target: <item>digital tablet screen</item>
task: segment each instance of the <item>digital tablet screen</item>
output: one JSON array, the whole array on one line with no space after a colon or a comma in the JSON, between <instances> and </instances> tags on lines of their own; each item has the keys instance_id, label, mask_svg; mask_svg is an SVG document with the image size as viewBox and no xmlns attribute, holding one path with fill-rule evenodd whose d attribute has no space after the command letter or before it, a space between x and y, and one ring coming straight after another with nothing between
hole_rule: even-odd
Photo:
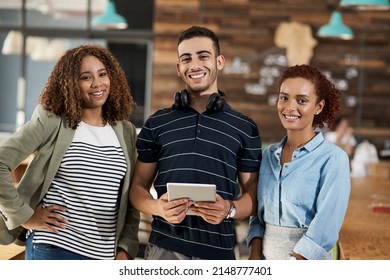
<instances>
[{"instance_id":1,"label":"digital tablet screen","mask_svg":"<svg viewBox=\"0 0 390 280\"><path fill-rule=\"evenodd\" d=\"M167 183L168 200L170 201L181 198L188 198L192 201L197 202L197 201L210 202L215 202L216 198L216 184L207 184L185 183ZM186 215L194 215L190 208Z\"/></svg>"}]
</instances>

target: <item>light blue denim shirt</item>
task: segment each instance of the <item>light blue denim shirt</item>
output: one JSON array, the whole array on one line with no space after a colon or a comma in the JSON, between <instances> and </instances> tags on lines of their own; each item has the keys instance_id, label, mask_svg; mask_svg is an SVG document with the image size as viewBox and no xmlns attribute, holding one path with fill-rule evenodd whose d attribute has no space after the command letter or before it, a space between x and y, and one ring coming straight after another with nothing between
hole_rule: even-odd
<instances>
[{"instance_id":1,"label":"light blue denim shirt","mask_svg":"<svg viewBox=\"0 0 390 280\"><path fill-rule=\"evenodd\" d=\"M325 140L322 133L318 132L314 138L304 146L295 150L292 156L292 161L281 166L280 161L282 148L287 138L286 136L278 143L272 144L264 150L259 176L258 195L258 214L250 218L250 226L247 238L248 245L254 237L263 237L265 229L265 224L287 227L307 228L307 231L294 247L294 251L308 259L328 259L330 255L328 251L335 245L346 213L351 187L349 159L346 153L339 147Z\"/></svg>"}]
</instances>

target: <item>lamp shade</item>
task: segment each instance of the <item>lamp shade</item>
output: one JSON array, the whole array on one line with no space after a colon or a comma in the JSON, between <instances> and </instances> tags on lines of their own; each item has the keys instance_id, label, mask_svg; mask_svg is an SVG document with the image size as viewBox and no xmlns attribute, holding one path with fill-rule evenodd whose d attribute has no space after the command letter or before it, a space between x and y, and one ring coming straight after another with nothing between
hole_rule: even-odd
<instances>
[{"instance_id":1,"label":"lamp shade","mask_svg":"<svg viewBox=\"0 0 390 280\"><path fill-rule=\"evenodd\" d=\"M93 18L91 22L92 26L99 28L108 29L126 29L127 27L127 23L126 19L117 13L116 10L115 4L113 1L109 1L107 5L106 9L101 16L97 16Z\"/></svg>"},{"instance_id":2,"label":"lamp shade","mask_svg":"<svg viewBox=\"0 0 390 280\"><path fill-rule=\"evenodd\" d=\"M5 55L19 55L22 53L23 41L23 36L21 32L11 30L7 35L4 41L2 49L2 54Z\"/></svg>"},{"instance_id":3,"label":"lamp shade","mask_svg":"<svg viewBox=\"0 0 390 280\"><path fill-rule=\"evenodd\" d=\"M353 38L353 33L351 29L343 23L342 16L340 12L336 11L334 11L331 16L330 21L328 24L324 25L318 30L317 34L319 37L338 38L348 40Z\"/></svg>"},{"instance_id":4,"label":"lamp shade","mask_svg":"<svg viewBox=\"0 0 390 280\"><path fill-rule=\"evenodd\" d=\"M389 0L341 0L340 5L341 7L358 9L363 10L385 10L390 9L390 7Z\"/></svg>"}]
</instances>

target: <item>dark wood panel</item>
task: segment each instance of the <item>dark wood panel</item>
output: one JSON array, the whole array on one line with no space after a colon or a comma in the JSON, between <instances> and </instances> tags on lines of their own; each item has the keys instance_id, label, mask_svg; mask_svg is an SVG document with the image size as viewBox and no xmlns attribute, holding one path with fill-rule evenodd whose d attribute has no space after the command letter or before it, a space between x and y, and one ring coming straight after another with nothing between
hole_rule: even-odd
<instances>
[{"instance_id":1,"label":"dark wood panel","mask_svg":"<svg viewBox=\"0 0 390 280\"><path fill-rule=\"evenodd\" d=\"M266 66L265 59L268 55L286 55L286 50L275 45L275 31L280 23L295 21L310 26L313 37L317 41L310 64L330 73L334 79L345 79L348 83L348 88L342 92L344 97L351 96L357 98L358 104L353 107L345 107L344 112L353 124L359 124L365 132L375 128L390 129L390 113L387 113L390 104L390 11L369 12L346 10L340 10L345 24L351 27L355 35L355 39L348 41L317 38L316 33L320 26L328 23L332 12L340 2L336 0L291 0L287 1L279 0L192 0L188 1L172 0L155 0L153 81L152 88L152 112L172 102L173 93L185 86L176 76L176 41L178 33L192 25L204 25L215 31L220 38L221 49L226 58L226 67L232 64L233 58L239 58L250 66L250 72L246 74L230 74L220 73L219 86L228 95L228 99L234 107L253 118L260 128L264 142L278 141L283 132L274 107L267 104L269 97L277 93L277 76L271 85L267 86L265 95L255 95L246 93L245 88L246 83L259 83L259 70ZM380 150L387 137L366 133L361 136L372 141ZM359 76L346 80L346 70L352 67L358 70ZM348 63L347 56L352 56L358 59L352 65ZM364 119L357 121L360 113ZM292 38L298 34L292 34Z\"/></svg>"}]
</instances>

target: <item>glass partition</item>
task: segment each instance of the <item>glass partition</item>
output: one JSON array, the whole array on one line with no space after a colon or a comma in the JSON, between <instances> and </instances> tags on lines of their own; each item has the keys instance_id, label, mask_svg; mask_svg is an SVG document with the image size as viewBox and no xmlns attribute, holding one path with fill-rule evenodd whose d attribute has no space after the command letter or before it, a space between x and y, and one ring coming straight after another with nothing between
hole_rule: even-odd
<instances>
[{"instance_id":1,"label":"glass partition","mask_svg":"<svg viewBox=\"0 0 390 280\"><path fill-rule=\"evenodd\" d=\"M119 60L125 72L137 106L131 118L132 122L138 127L142 126L144 120L149 114L148 104L150 98L152 37L152 25L150 21L144 22L138 21L137 29L134 29L134 24L130 24L127 30L96 29L92 28L89 23L92 17L103 12L109 0L90 0L86 1L74 0L63 1L59 0L22 0L12 1L0 0L0 44L1 49L0 60L0 84L2 88L0 92L0 131L12 132L29 120L36 105L37 99L56 61L64 51L77 45L90 43L102 45L110 49ZM142 16L151 20L153 11L153 1L149 0L135 3L130 7L125 2L117 1L118 9L125 13L127 18L134 20ZM133 17L131 13L139 13Z\"/></svg>"}]
</instances>

